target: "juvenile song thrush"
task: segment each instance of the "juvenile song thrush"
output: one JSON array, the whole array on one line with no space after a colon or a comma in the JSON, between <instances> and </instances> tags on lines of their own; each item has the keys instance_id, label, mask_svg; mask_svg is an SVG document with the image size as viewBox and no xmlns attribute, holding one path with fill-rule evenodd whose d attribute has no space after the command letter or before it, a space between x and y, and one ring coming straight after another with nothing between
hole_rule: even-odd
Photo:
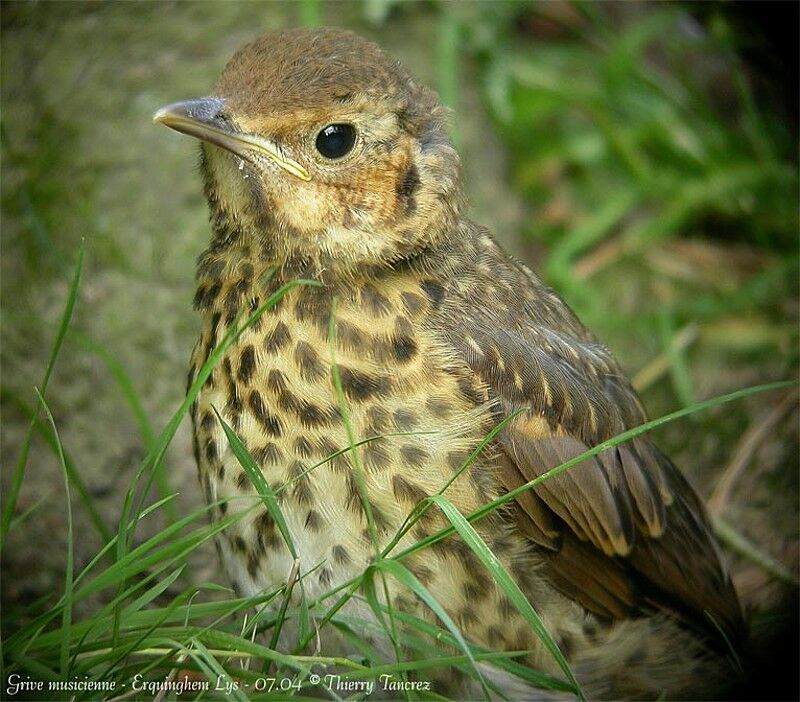
<instances>
[{"instance_id":1,"label":"juvenile song thrush","mask_svg":"<svg viewBox=\"0 0 800 702\"><path fill-rule=\"evenodd\" d=\"M192 356L190 382L241 311L255 310L285 282L304 277L322 285L293 288L228 350L197 398L193 418L200 479L208 500L232 498L217 514L240 510L256 492L230 449L214 410L234 428L276 492L298 554L306 597L316 597L362 572L380 547L387 545L418 501L442 490L464 515L646 419L642 404L610 352L585 329L567 305L528 268L502 251L488 231L464 216L459 157L446 132L445 111L432 91L418 84L376 45L338 29L296 29L266 35L235 53L210 96L169 105L155 114L155 121L202 140L201 167L213 225L213 242L199 258L195 304L203 316L203 332ZM720 631L735 641L742 628L740 608L700 500L679 471L642 435L541 483L473 525L538 611L590 696L699 695L726 675ZM412 555L404 562L447 610L467 638L494 650L528 650L528 664L558 673L553 657L466 545L456 535ZM284 585L293 561L270 513L262 507L227 529L219 545L236 591L250 595ZM401 549L449 524L434 507L401 539ZM389 595L396 609L431 615L404 587L389 582ZM352 452L332 374L337 367L353 437L362 442L359 462ZM470 466L453 479L491 429L518 412ZM335 343L328 341L332 313Z\"/></svg>"}]
</instances>

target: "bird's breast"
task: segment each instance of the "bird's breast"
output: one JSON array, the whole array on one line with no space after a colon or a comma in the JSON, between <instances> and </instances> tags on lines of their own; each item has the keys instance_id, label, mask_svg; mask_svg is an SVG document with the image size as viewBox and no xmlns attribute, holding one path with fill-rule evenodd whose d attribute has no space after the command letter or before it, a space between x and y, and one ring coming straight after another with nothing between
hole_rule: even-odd
<instances>
[{"instance_id":1,"label":"bird's breast","mask_svg":"<svg viewBox=\"0 0 800 702\"><path fill-rule=\"evenodd\" d=\"M300 574L311 571L306 590L323 592L362 571L377 549L389 542L419 500L441 491L466 514L495 496L495 482L483 456L470 463L469 456L491 426L481 389L438 340L428 324L442 293L434 281L398 276L383 285L369 284L336 292L323 288L294 288L226 351L199 395L193 413L200 478L208 501L224 499L217 515L240 514L241 518L224 532L220 545L231 576L240 591L250 594L284 584L294 561L273 516L269 513L231 449L214 410L235 430L274 492L300 562ZM202 335L191 364L194 375L224 334L225 326L210 300ZM402 543L412 543L444 523L437 514L419 522ZM262 296L255 292L250 303L254 309Z\"/></svg>"}]
</instances>

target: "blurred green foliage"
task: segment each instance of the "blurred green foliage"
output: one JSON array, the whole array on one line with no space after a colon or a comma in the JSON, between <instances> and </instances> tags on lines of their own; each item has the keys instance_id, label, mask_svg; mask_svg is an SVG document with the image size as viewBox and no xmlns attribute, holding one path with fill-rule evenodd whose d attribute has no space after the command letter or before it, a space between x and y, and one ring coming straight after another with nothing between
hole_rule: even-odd
<instances>
[{"instance_id":1,"label":"blurred green foliage","mask_svg":"<svg viewBox=\"0 0 800 702\"><path fill-rule=\"evenodd\" d=\"M692 20L680 5L656 6L620 19L608 7L591 3L565 6L560 17L537 16L543 7L507 6L507 13L484 13L479 30L473 33L473 45L485 62L484 82L488 101L514 158L516 183L534 204L554 214L536 219L529 232L552 245L548 270L560 283L570 284L568 265L597 242L614 235L622 236L625 252L632 253L665 237L696 234L748 241L776 251L794 252L798 241L796 142L787 125L758 110L740 60L722 41L727 34L722 17L706 29ZM542 41L537 35L537 20L543 25L561 20L560 41Z\"/></svg>"},{"instance_id":2,"label":"blurred green foliage","mask_svg":"<svg viewBox=\"0 0 800 702\"><path fill-rule=\"evenodd\" d=\"M735 354L781 351L783 372L796 372L796 305L786 303L797 298L798 175L796 133L782 111L754 94L752 70L737 53L736 32L729 16L711 6L701 22L682 4L556 3L498 3L440 4L442 33L451 36L454 14L459 19L462 51L479 65L484 96L513 160L513 183L531 207L526 235L547 250L538 272L567 298L587 323L615 345L630 344L654 354L660 349L670 353L674 392L683 405L694 399L690 365L670 347L680 328L692 321L707 322L702 339ZM738 318L752 324L731 324ZM792 96L781 97L791 106Z\"/></svg>"}]
</instances>

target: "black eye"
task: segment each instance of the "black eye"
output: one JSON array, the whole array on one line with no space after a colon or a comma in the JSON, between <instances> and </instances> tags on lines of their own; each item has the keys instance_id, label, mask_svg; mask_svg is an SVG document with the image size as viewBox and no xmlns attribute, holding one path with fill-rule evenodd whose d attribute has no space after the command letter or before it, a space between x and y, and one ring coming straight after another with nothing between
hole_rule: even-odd
<instances>
[{"instance_id":1,"label":"black eye","mask_svg":"<svg viewBox=\"0 0 800 702\"><path fill-rule=\"evenodd\" d=\"M349 153L353 147L356 139L356 130L351 124L332 124L323 128L316 137L316 147L320 154L329 159L337 159L342 157Z\"/></svg>"}]
</instances>

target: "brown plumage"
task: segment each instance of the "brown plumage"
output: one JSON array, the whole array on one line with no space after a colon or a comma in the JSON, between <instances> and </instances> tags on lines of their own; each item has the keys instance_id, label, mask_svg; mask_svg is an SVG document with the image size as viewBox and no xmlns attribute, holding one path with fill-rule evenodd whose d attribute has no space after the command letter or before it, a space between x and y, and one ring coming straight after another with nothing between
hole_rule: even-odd
<instances>
[{"instance_id":1,"label":"brown plumage","mask_svg":"<svg viewBox=\"0 0 800 702\"><path fill-rule=\"evenodd\" d=\"M252 504L253 494L214 417L214 408L234 427L277 492L301 560L301 572L315 569L305 589L319 595L363 570L375 553L351 453L336 395L331 372L336 364L356 439L372 439L359 449L379 545L386 544L418 501L441 490L491 428L514 412L520 412L472 466L443 493L465 514L646 419L641 403L610 352L585 329L561 299L463 215L459 158L446 133L444 111L431 91L417 84L376 46L340 29L271 33L240 50L228 65L210 98L167 106L154 119L203 140L202 168L215 234L199 261L196 306L204 314L204 329L192 359L191 380L241 309L253 310L284 282L300 277L317 279L323 287L294 289L237 342L213 372L193 410L200 477L208 498L233 497L225 512ZM644 436L600 454L520 495L513 505L476 523L476 528L519 583L561 644L582 684L593 697L701 694L727 676L719 630L735 643L743 633L739 605L700 500L672 463ZM466 546L452 537L410 558L408 564L474 641L493 648L526 648L529 664L555 671L553 660ZM237 589L248 594L283 584L292 562L270 515L262 510L230 527L221 542L223 558ZM412 543L446 524L432 509L401 543ZM394 585L390 594L394 606L430 617L430 612ZM328 332L335 298L335 359L330 354Z\"/></svg>"}]
</instances>

